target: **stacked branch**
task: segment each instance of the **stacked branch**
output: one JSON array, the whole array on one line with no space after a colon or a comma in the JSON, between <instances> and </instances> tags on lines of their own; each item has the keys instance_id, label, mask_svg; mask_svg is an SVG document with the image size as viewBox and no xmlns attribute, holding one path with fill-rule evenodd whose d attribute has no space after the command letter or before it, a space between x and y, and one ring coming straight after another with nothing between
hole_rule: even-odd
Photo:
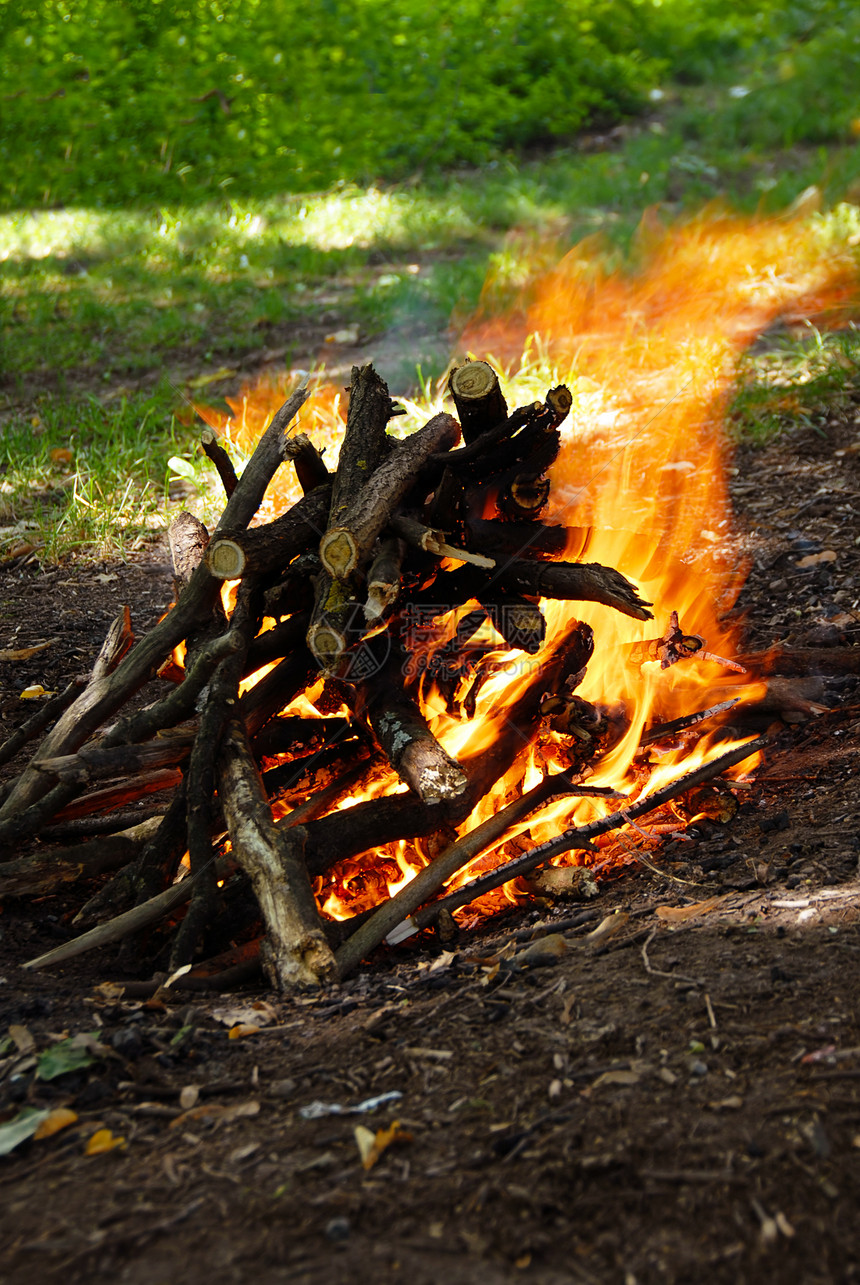
<instances>
[{"instance_id":1,"label":"stacked branch","mask_svg":"<svg viewBox=\"0 0 860 1285\"><path fill-rule=\"evenodd\" d=\"M103 881L78 918L89 927L80 949L126 937L124 964L176 968L218 953L251 895L266 938L261 958L271 983L282 989L320 985L356 965L368 936L332 954L344 931L321 916L313 892L339 864L404 838L431 852L454 849L411 893L410 912L425 885L432 905L441 877L556 793L595 793L582 780L583 750L571 748L570 767L500 813L499 823L456 840L456 830L503 777L507 781L550 718L573 709L565 728L595 713L573 693L593 652L590 627L572 619L565 634L548 642L541 601L600 602L637 620L650 619L649 605L616 569L576 560L588 542L583 533L538 521L571 398L564 386L509 414L495 371L475 361L452 373L450 388L460 419L441 413L399 440L387 432L396 408L373 366L353 369L346 428L337 469L331 472L307 437L286 432L308 393L300 388L275 416L241 477L209 434L203 446L216 461L228 497L213 535L186 514L171 527L177 600L163 620L134 646L127 611L117 621L88 680L69 689L51 708L58 720L9 790L0 812L0 840L12 860L0 868L0 893L45 892L71 881ZM446 704L463 721L476 716L500 634L530 665L508 709L487 711L491 743L458 761L435 736L433 716ZM280 464L295 468L304 497L273 522L252 526L269 483ZM182 643L186 652L181 681L140 710L127 710L129 699L153 679ZM223 579L239 580L236 604L228 620L219 597ZM383 797L337 807L387 774ZM54 853L24 851L31 837L64 839ZM23 740L45 730L45 720L30 720ZM137 824L144 797L157 801ZM0 758L21 750L21 733ZM304 714L287 708L302 694Z\"/></svg>"}]
</instances>

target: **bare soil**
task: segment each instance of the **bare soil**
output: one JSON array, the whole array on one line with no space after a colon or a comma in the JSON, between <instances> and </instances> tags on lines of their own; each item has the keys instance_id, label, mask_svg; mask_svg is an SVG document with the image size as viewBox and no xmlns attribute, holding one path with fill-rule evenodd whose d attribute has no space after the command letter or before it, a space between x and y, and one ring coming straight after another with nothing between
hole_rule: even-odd
<instances>
[{"instance_id":1,"label":"bare soil","mask_svg":"<svg viewBox=\"0 0 860 1285\"><path fill-rule=\"evenodd\" d=\"M826 715L773 728L776 743L738 815L726 826L704 822L643 865L632 865L586 906L542 903L473 930L447 949L431 937L379 955L359 976L320 996L284 1000L255 990L233 995L132 1000L101 983L121 980L113 948L33 976L19 964L69 936L79 896L46 897L34 904L7 901L0 917L0 1033L13 1024L27 1028L38 1054L59 1033L96 1032L103 1050L95 1065L45 1083L34 1078L34 1054L8 1048L0 1061L6 1119L22 1105L73 1107L79 1122L50 1139L25 1143L0 1162L2 1276L8 1281L228 1282L541 1282L795 1282L812 1285L860 1279L860 908L858 902L860 699L856 675L821 678ZM858 640L860 461L853 404L762 449L739 451L733 483L742 534L735 543L755 561L743 598L749 645L854 646ZM2 734L32 712L16 694L32 681L52 688L88 666L119 603L129 601L141 631L169 601L169 567L158 546L143 561L99 567L6 566L0 582L0 647L58 638L42 655L3 668ZM259 999L273 1005L272 1023L245 1039L231 1039L214 1010ZM354 1128L382 1129L396 1120L404 1133L368 1171L361 1164ZM347 1109L391 1091L402 1095L367 1114L301 1114L314 1102ZM549 927L564 937L564 953L516 958ZM102 1125L125 1139L124 1147L88 1157L85 1142ZM628 913L617 932L592 945L585 936L615 909ZM717 897L707 912L684 918L681 907ZM806 568L797 565L815 551L836 555Z\"/></svg>"}]
</instances>

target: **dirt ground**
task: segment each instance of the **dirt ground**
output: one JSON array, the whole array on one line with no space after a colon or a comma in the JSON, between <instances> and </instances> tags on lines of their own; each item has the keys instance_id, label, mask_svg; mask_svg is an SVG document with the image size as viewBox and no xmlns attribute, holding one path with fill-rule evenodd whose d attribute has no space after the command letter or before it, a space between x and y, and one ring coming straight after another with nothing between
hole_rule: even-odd
<instances>
[{"instance_id":1,"label":"dirt ground","mask_svg":"<svg viewBox=\"0 0 860 1285\"><path fill-rule=\"evenodd\" d=\"M25 904L8 899L0 916L0 1035L19 1027L0 1058L5 1120L23 1105L74 1108L78 1122L49 1139L25 1142L0 1162L0 1275L7 1281L226 1282L534 1282L543 1285L600 1282L846 1282L860 1279L860 908L858 904L860 701L856 674L822 677L824 715L775 727L775 744L737 816L727 826L703 822L644 865L632 865L587 904L528 907L467 934L448 949L431 937L380 956L361 975L320 996L286 1000L252 989L226 996L172 994L148 1003L122 996L113 947L47 972L26 974L19 964L73 934L69 919L81 898L68 894ZM755 560L743 598L750 646L855 646L860 635L860 430L852 404L764 449L739 452L732 481L745 551ZM141 631L170 599L167 558L156 548L136 564L41 571L34 564L4 567L0 584L0 647L61 638L38 658L3 668L2 736L31 712L16 695L29 681L53 686L88 666L119 603L129 601ZM94 1065L46 1081L35 1078L36 1057L61 1033L95 1032ZM229 1039L223 1008L263 1000L270 1023L244 1039ZM396 1121L400 1132L369 1171L362 1167L355 1129L384 1130ZM86 1141L101 1127L125 1141L105 1154L85 1155ZM531 942L553 929L565 947L521 958ZM619 931L594 941L587 934L617 909ZM683 906L713 899L707 912L684 916ZM356 1111L368 1099L388 1094L371 1114ZM820 551L834 557L797 566Z\"/></svg>"}]
</instances>

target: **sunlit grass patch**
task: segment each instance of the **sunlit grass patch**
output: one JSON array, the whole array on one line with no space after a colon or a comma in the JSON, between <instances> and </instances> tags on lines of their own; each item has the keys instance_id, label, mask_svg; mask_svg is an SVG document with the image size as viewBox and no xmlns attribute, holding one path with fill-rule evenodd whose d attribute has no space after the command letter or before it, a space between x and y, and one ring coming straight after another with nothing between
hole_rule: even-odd
<instances>
[{"instance_id":1,"label":"sunlit grass patch","mask_svg":"<svg viewBox=\"0 0 860 1285\"><path fill-rule=\"evenodd\" d=\"M182 501L194 503L214 493L214 481L207 462L192 450L193 432L179 425L169 409L172 391L153 397L104 406L92 398L68 404L47 398L34 413L13 417L0 432L0 563L31 549L42 559L52 563L77 552L99 557L122 556L140 548L168 523L168 508L175 510ZM181 474L170 466L172 456L190 461Z\"/></svg>"}]
</instances>

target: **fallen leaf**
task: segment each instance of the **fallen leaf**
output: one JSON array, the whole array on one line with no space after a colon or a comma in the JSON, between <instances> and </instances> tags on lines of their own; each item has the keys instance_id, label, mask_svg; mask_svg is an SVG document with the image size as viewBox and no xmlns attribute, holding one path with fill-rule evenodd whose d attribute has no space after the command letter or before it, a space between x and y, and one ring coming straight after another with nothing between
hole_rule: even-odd
<instances>
[{"instance_id":1,"label":"fallen leaf","mask_svg":"<svg viewBox=\"0 0 860 1285\"><path fill-rule=\"evenodd\" d=\"M49 647L60 639L54 638L42 643L18 649L0 649L0 661L5 662L15 662L27 660Z\"/></svg>"},{"instance_id":2,"label":"fallen leaf","mask_svg":"<svg viewBox=\"0 0 860 1285\"><path fill-rule=\"evenodd\" d=\"M95 576L95 578L99 583L106 584L114 582L118 580L118 575L114 573L100 573Z\"/></svg>"},{"instance_id":3,"label":"fallen leaf","mask_svg":"<svg viewBox=\"0 0 860 1285\"><path fill-rule=\"evenodd\" d=\"M57 1043L40 1055L38 1061L37 1078L45 1081L49 1081L69 1072L87 1067L95 1063L102 1054L109 1051L98 1042L98 1031L83 1033Z\"/></svg>"},{"instance_id":4,"label":"fallen leaf","mask_svg":"<svg viewBox=\"0 0 860 1285\"><path fill-rule=\"evenodd\" d=\"M107 981L94 986L94 992L104 1001L111 1004L119 1002L125 994L125 986L121 983Z\"/></svg>"},{"instance_id":5,"label":"fallen leaf","mask_svg":"<svg viewBox=\"0 0 860 1285\"><path fill-rule=\"evenodd\" d=\"M655 914L662 920L666 922L682 922L709 912L720 904L722 897L715 896L689 905L676 907L665 905L655 907Z\"/></svg>"},{"instance_id":6,"label":"fallen leaf","mask_svg":"<svg viewBox=\"0 0 860 1285\"><path fill-rule=\"evenodd\" d=\"M68 1108L58 1108L51 1111L38 1127L34 1135L34 1140L41 1140L52 1136L77 1121L79 1117L76 1112Z\"/></svg>"},{"instance_id":7,"label":"fallen leaf","mask_svg":"<svg viewBox=\"0 0 860 1285\"><path fill-rule=\"evenodd\" d=\"M47 1110L28 1107L23 1109L19 1114L10 1121L0 1126L0 1156L7 1155L18 1145L35 1135L38 1129L51 1113Z\"/></svg>"},{"instance_id":8,"label":"fallen leaf","mask_svg":"<svg viewBox=\"0 0 860 1285\"><path fill-rule=\"evenodd\" d=\"M69 463L74 459L74 454L72 450L68 448L57 447L50 450L49 457L53 463Z\"/></svg>"},{"instance_id":9,"label":"fallen leaf","mask_svg":"<svg viewBox=\"0 0 860 1285\"><path fill-rule=\"evenodd\" d=\"M88 1140L85 1149L85 1155L90 1156L103 1154L116 1149L124 1150L127 1145L125 1137L113 1135L112 1131L106 1127L96 1131Z\"/></svg>"},{"instance_id":10,"label":"fallen leaf","mask_svg":"<svg viewBox=\"0 0 860 1285\"><path fill-rule=\"evenodd\" d=\"M611 1070L600 1074L590 1087L595 1088L606 1085L632 1086L640 1083L642 1077L637 1072L630 1070Z\"/></svg>"},{"instance_id":11,"label":"fallen leaf","mask_svg":"<svg viewBox=\"0 0 860 1285\"><path fill-rule=\"evenodd\" d=\"M795 564L798 569L807 569L825 563L835 562L837 559L837 553L831 550L827 550L819 553L808 555L801 559Z\"/></svg>"},{"instance_id":12,"label":"fallen leaf","mask_svg":"<svg viewBox=\"0 0 860 1285\"><path fill-rule=\"evenodd\" d=\"M228 1106L223 1104L211 1103L196 1106L177 1117L170 1122L169 1129L179 1127L191 1121L199 1121L208 1120L215 1124L231 1123L237 1119L255 1116L260 1112L260 1103L254 1099L249 1101Z\"/></svg>"},{"instance_id":13,"label":"fallen leaf","mask_svg":"<svg viewBox=\"0 0 860 1285\"><path fill-rule=\"evenodd\" d=\"M214 1008L211 1013L213 1019L229 1027L233 1027L241 1025L251 1025L260 1028L276 1020L278 1016L277 1012L272 1005L263 1000L253 1003L235 1004Z\"/></svg>"},{"instance_id":14,"label":"fallen leaf","mask_svg":"<svg viewBox=\"0 0 860 1285\"><path fill-rule=\"evenodd\" d=\"M225 380L234 377L238 372L234 369L225 367L221 367L214 371L199 375L191 379L186 381L186 387L193 389L204 387L209 384L221 380Z\"/></svg>"},{"instance_id":15,"label":"fallen leaf","mask_svg":"<svg viewBox=\"0 0 860 1285\"><path fill-rule=\"evenodd\" d=\"M618 912L604 918L596 928L585 936L583 940L591 946L597 946L608 940L624 927L629 920L629 914L625 912Z\"/></svg>"},{"instance_id":16,"label":"fallen leaf","mask_svg":"<svg viewBox=\"0 0 860 1285\"><path fill-rule=\"evenodd\" d=\"M412 1141L412 1134L401 1129L399 1121L395 1121L386 1129L380 1129L375 1133L362 1125L355 1126L354 1135L364 1169L369 1171L376 1163L384 1152L392 1143Z\"/></svg>"},{"instance_id":17,"label":"fallen leaf","mask_svg":"<svg viewBox=\"0 0 860 1285\"><path fill-rule=\"evenodd\" d=\"M54 694L46 691L43 686L36 684L23 689L19 694L20 699L29 700L38 699L45 696Z\"/></svg>"},{"instance_id":18,"label":"fallen leaf","mask_svg":"<svg viewBox=\"0 0 860 1285\"><path fill-rule=\"evenodd\" d=\"M522 964L536 966L555 963L567 953L568 945L562 934L554 933L546 936L532 943L515 956L515 962Z\"/></svg>"},{"instance_id":19,"label":"fallen leaf","mask_svg":"<svg viewBox=\"0 0 860 1285\"><path fill-rule=\"evenodd\" d=\"M14 1024L9 1026L8 1033L18 1052L24 1054L32 1052L36 1047L34 1038L27 1028L23 1026Z\"/></svg>"},{"instance_id":20,"label":"fallen leaf","mask_svg":"<svg viewBox=\"0 0 860 1285\"><path fill-rule=\"evenodd\" d=\"M235 1040L249 1037L258 1034L262 1028L256 1024L250 1023L240 1023L230 1028L228 1035L229 1040Z\"/></svg>"}]
</instances>

